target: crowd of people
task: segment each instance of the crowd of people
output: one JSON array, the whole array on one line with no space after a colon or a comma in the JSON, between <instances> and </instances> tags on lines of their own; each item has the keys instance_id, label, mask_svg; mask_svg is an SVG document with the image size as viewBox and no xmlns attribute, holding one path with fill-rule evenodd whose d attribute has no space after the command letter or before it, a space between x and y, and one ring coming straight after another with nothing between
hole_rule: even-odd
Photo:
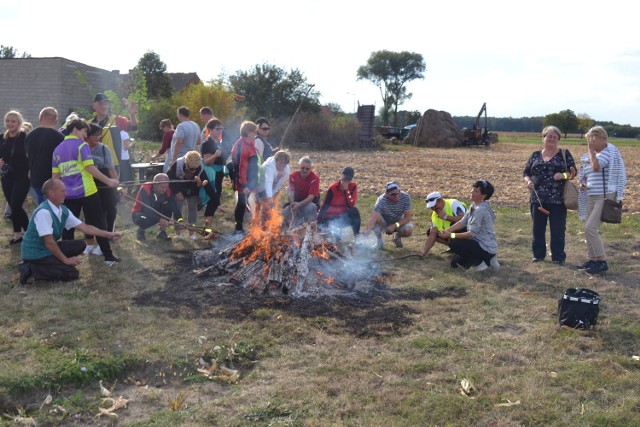
<instances>
[{"instance_id":1,"label":"crowd of people","mask_svg":"<svg viewBox=\"0 0 640 427\"><path fill-rule=\"evenodd\" d=\"M177 109L177 127L167 118L159 123L163 138L161 149L150 160L158 160L165 155L163 171L139 186L131 213L132 222L137 226L136 239L144 241L150 228L156 227L155 235L161 240L171 240L167 229L173 224L177 239L188 229L190 239L198 239L195 226L199 211L204 208L204 230L212 225L214 216L221 204L223 181L228 178L235 193L234 234L241 238L245 233L245 223L266 227L277 208L284 229L292 229L309 222L316 222L319 229L339 237L348 229L352 236L373 235L378 248L384 248L384 235L388 235L395 246L401 248L414 231L412 198L395 180L387 183L362 231L354 167L345 166L336 181L327 186L322 198L321 180L309 155L298 160L298 170L292 170L290 152L273 146L269 139L270 123L265 117L240 124L238 141L228 147L223 142L224 125L207 106L198 111L205 124L202 130L190 117L190 110L184 106ZM98 93L92 105L96 115L86 120L72 112L62 128L57 129L58 113L52 106L42 109L37 127L30 131L19 112L10 110L4 117L5 131L0 137L0 164L2 187L8 205L5 214L13 225L13 237L8 244L21 246L20 282L25 283L31 276L43 280L72 280L78 277L78 254L102 255L107 266L119 262L109 243L122 237L114 231L120 196L115 188L133 180L128 152L135 142L128 134L137 128L137 103L125 103L130 118L110 113L110 98ZM609 142L605 129L598 125L587 132L588 151L580 157L580 168L569 151L559 147L560 129L548 125L542 132L542 149L533 152L524 167L523 177L530 194L533 262L543 262L547 255L546 230L549 223L551 260L558 265L566 265L565 240L567 213L563 200L564 186L577 175L581 189L579 213L584 222L589 259L578 267L594 275L608 270L604 246L599 234L600 218L605 199L622 201L626 185L626 172L620 152ZM437 242L452 254L451 266L482 270L499 268L498 247L494 224L496 215L489 201L496 190L489 180L477 180L471 184L470 205L435 190L426 197L426 208L431 210L431 222L421 255L426 258ZM31 191L37 206L30 218L22 205ZM288 182L287 203L280 208L277 203ZM83 240L74 240L74 229L86 234ZM186 201L187 215L183 221L183 207Z\"/></svg>"}]
</instances>

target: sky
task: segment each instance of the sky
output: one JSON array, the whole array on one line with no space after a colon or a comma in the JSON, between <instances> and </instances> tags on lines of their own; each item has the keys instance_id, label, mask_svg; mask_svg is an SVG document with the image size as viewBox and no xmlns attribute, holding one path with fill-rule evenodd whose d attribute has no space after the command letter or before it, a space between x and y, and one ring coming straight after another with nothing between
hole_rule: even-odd
<instances>
[{"instance_id":1,"label":"sky","mask_svg":"<svg viewBox=\"0 0 640 427\"><path fill-rule=\"evenodd\" d=\"M425 112L428 108L448 112L454 116L476 116L485 101L489 117L520 117L544 116L569 109L597 120L640 126L640 42L634 3L627 0L594 1L590 0L483 1L375 0L217 1L192 0L164 5L144 0L112 0L99 8L90 2L81 8L58 2L36 0L0 1L0 43L36 57L61 57L98 68L128 72L148 50L157 53L169 72L196 72L203 82L262 64L274 65L287 71L298 69L320 93L320 103L338 103L345 112L353 112L359 103L381 105L380 90L368 80L357 81L357 68L365 65L372 52L382 50L415 52L423 56L426 67L424 78L407 83L408 91L414 95L398 109Z\"/></svg>"}]
</instances>

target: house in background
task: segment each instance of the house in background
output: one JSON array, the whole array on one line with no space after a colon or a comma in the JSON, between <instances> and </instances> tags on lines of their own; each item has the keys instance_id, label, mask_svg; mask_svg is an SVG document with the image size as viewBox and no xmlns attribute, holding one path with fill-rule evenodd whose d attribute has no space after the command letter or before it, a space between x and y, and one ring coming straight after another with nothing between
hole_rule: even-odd
<instances>
[{"instance_id":1,"label":"house in background","mask_svg":"<svg viewBox=\"0 0 640 427\"><path fill-rule=\"evenodd\" d=\"M0 113L3 117L6 112L12 109L20 111L25 119L37 126L39 112L46 106L57 108L61 123L75 108L84 108L88 111L92 111L91 105L96 92L111 90L122 96L122 83L128 79L128 74L121 74L118 70L108 71L59 57L50 58L0 58ZM175 91L180 91L189 84L201 82L196 73L168 73ZM87 83L80 83L79 74Z\"/></svg>"}]
</instances>

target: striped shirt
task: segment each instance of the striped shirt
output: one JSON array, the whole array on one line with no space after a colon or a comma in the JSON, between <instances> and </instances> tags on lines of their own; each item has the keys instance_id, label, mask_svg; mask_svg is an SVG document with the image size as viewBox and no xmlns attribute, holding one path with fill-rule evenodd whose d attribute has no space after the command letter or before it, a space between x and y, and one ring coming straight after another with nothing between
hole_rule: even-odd
<instances>
[{"instance_id":1,"label":"striped shirt","mask_svg":"<svg viewBox=\"0 0 640 427\"><path fill-rule=\"evenodd\" d=\"M386 224L398 222L404 217L404 212L412 209L412 204L410 196L405 192L400 192L400 198L397 203L392 203L386 194L379 196L374 207L374 211L380 213Z\"/></svg>"},{"instance_id":2,"label":"striped shirt","mask_svg":"<svg viewBox=\"0 0 640 427\"><path fill-rule=\"evenodd\" d=\"M626 185L626 172L622 158L616 147L612 144L608 143L606 148L600 152L596 154L600 168L598 171L594 171L590 162L588 153L584 154L581 159L583 164L580 173L581 183L586 184L587 190L587 195L604 195L605 191L604 182L606 182L606 193L617 193L616 199L621 201L624 196L624 192ZM604 181L603 178L603 169L604 171Z\"/></svg>"}]
</instances>

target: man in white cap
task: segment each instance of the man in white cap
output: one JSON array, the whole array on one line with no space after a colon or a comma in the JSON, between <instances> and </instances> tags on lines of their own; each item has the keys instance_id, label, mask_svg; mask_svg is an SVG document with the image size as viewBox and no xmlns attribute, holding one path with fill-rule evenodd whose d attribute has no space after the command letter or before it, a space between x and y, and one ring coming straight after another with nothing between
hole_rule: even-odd
<instances>
[{"instance_id":1,"label":"man in white cap","mask_svg":"<svg viewBox=\"0 0 640 427\"><path fill-rule=\"evenodd\" d=\"M447 198L443 198L440 192L431 192L426 199L426 207L432 209L431 221L432 225L427 232L428 237L423 250L421 256L426 257L433 246L437 242L442 244L448 246L448 239L443 238L438 236L438 234L449 227L453 224L461 220L466 212L466 207L464 203L456 199Z\"/></svg>"}]
</instances>

